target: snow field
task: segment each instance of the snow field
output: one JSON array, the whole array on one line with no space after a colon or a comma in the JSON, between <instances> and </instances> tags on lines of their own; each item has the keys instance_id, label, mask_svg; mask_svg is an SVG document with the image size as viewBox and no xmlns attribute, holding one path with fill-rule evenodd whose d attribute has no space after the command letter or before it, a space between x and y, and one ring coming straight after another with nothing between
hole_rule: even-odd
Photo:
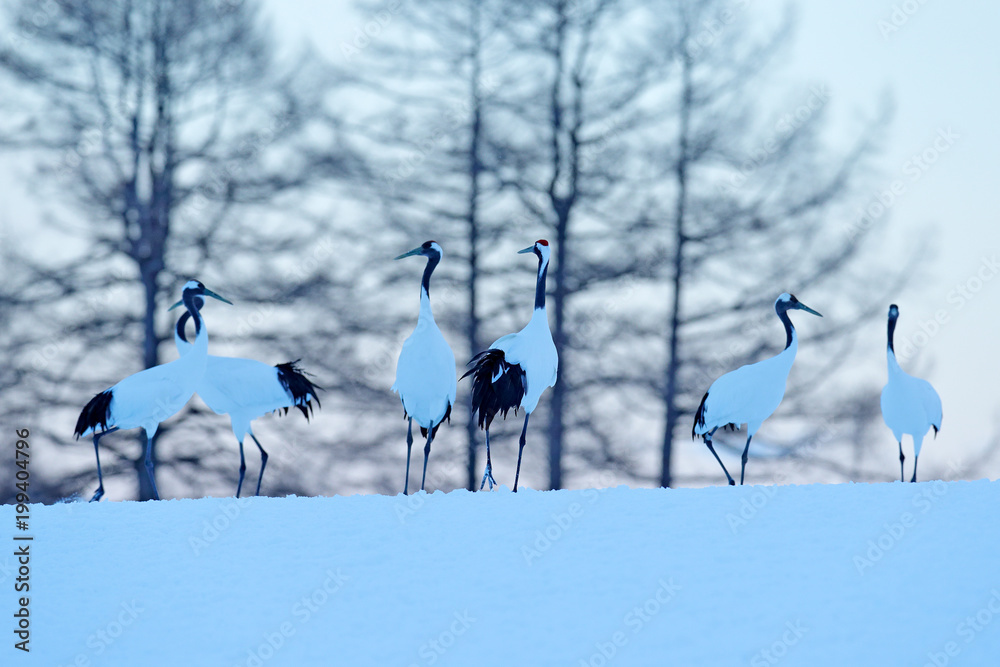
<instances>
[{"instance_id":1,"label":"snow field","mask_svg":"<svg viewBox=\"0 0 1000 667\"><path fill-rule=\"evenodd\" d=\"M235 498L33 506L32 631L30 655L5 647L3 664L74 665L199 665L255 667L290 665L558 665L601 667L616 665L990 665L1000 656L1000 535L994 517L1000 494L997 482L935 482L905 484L716 487L674 490L620 488L549 492L530 491L315 498ZM0 559L0 577L10 599L11 555ZM13 526L13 508L4 506L0 525Z\"/></svg>"}]
</instances>

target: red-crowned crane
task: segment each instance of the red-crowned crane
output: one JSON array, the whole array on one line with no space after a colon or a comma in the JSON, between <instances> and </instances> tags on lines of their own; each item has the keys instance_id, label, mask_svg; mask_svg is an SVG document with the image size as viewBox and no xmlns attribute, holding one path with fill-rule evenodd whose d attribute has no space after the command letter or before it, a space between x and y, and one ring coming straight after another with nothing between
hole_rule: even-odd
<instances>
[{"instance_id":1,"label":"red-crowned crane","mask_svg":"<svg viewBox=\"0 0 1000 667\"><path fill-rule=\"evenodd\" d=\"M317 392L318 387L312 383L294 361L273 366L251 359L208 355L205 372L195 391L214 413L229 415L233 432L239 444L240 458L239 478L236 498L240 496L246 468L243 443L246 435L250 435L260 452L261 462L255 494L259 496L263 473L269 456L253 433L251 422L257 418L271 412L287 413L294 406L309 420L313 399L321 407ZM178 321L175 330L175 345L182 356L189 353L194 346L186 340L185 325L191 314L185 312ZM203 304L202 298L195 298L195 305L199 310Z\"/></svg>"},{"instance_id":2,"label":"red-crowned crane","mask_svg":"<svg viewBox=\"0 0 1000 667\"><path fill-rule=\"evenodd\" d=\"M488 482L491 490L496 483L492 474L489 433L490 424L499 411L505 419L509 410L525 409L525 418L519 441L519 451L513 491L517 491L521 459L525 443L528 421L545 389L555 385L558 372L558 354L551 335L545 305L545 290L550 248L547 240L537 240L533 246L523 249L518 253L533 253L539 258L533 316L521 331L501 337L486 350L476 355L468 364L473 367L462 376L473 375L472 404L479 414L478 423L485 430L487 457L486 469L480 489Z\"/></svg>"},{"instance_id":3,"label":"red-crowned crane","mask_svg":"<svg viewBox=\"0 0 1000 667\"><path fill-rule=\"evenodd\" d=\"M208 331L195 303L197 296L209 296L227 303L231 302L206 288L200 281L191 280L184 285L181 302L195 323L196 337L191 352L174 361L143 370L124 379L109 389L94 396L83 409L78 419L75 430L76 438L93 432L99 480L99 487L90 501L98 501L104 493L98 446L100 438L116 431L142 427L146 434L145 465L152 488L154 499L159 499L154 477L154 465L151 457L152 441L160 423L178 412L193 395L206 367L208 340Z\"/></svg>"},{"instance_id":4,"label":"red-crowned crane","mask_svg":"<svg viewBox=\"0 0 1000 667\"><path fill-rule=\"evenodd\" d=\"M721 466L730 485L736 484L712 446L712 437L718 428L728 426L737 428L746 422L748 435L742 456L741 477L740 484L743 484L751 439L764 422L777 408L783 399L788 375L794 361L798 346L797 334L787 314L789 310L801 310L822 317L821 314L799 302L794 295L783 293L775 300L774 308L786 331L786 345L784 350L775 356L756 363L743 366L718 378L704 396L694 418L692 437L702 435L705 443Z\"/></svg>"},{"instance_id":5,"label":"red-crowned crane","mask_svg":"<svg viewBox=\"0 0 1000 667\"><path fill-rule=\"evenodd\" d=\"M429 283L431 275L442 258L442 247L434 241L427 241L420 246L395 258L396 260L419 255L427 258L421 284L420 307L416 328L403 344L397 364L396 377L391 390L398 393L404 410L404 418L408 419L406 480L403 493L408 494L410 459L413 440L412 423L416 419L422 436L426 438L422 479L420 489L424 490L428 460L432 442L442 422L450 419L450 413L457 394L457 372L454 354L435 322L430 304Z\"/></svg>"},{"instance_id":6,"label":"red-crowned crane","mask_svg":"<svg viewBox=\"0 0 1000 667\"><path fill-rule=\"evenodd\" d=\"M888 339L887 352L888 380L881 394L881 410L885 424L891 429L899 445L899 457L901 469L901 481L905 482L902 438L904 434L910 434L914 448L914 467L911 482L916 482L917 466L919 455L925 435L933 427L935 438L942 424L942 404L939 396L930 383L925 380L908 375L901 369L896 358L894 348L894 332L899 313L897 305L891 304L888 313Z\"/></svg>"}]
</instances>

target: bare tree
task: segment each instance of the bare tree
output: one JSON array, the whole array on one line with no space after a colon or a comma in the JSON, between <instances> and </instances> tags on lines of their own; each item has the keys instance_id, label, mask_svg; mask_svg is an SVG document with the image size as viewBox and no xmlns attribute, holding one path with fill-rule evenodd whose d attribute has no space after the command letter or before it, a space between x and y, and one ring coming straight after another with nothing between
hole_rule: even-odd
<instances>
[{"instance_id":1,"label":"bare tree","mask_svg":"<svg viewBox=\"0 0 1000 667\"><path fill-rule=\"evenodd\" d=\"M33 313L60 352L33 365L33 378L51 408L86 398L81 388L105 386L132 371L157 365L165 332L156 313L174 298L182 277L196 272L208 282L231 271L247 256L276 255L305 246L317 229L306 222L289 224L279 240L257 233L246 212L286 203L289 197L322 179L345 171L347 159L338 142L337 126L323 110L323 95L333 82L305 56L292 67L278 67L255 3L208 3L191 0L153 0L15 3L9 16L16 35L0 53L0 73L20 98L22 111L5 124L2 144L9 150L42 151L35 195L57 194L61 208L49 216L49 233L62 235L65 247L44 257L21 256L19 269L30 273L35 305L47 301L49 314ZM151 497L148 482L137 456L136 465L141 499ZM139 287L142 307L139 313L120 304ZM136 324L140 332L138 365L127 349L136 339ZM54 442L63 439L63 433L49 433Z\"/></svg>"},{"instance_id":2,"label":"bare tree","mask_svg":"<svg viewBox=\"0 0 1000 667\"><path fill-rule=\"evenodd\" d=\"M854 143L839 153L825 148L820 136L829 94L822 85L794 92L773 109L760 111L761 102L753 92L767 86L764 77L787 39L790 21L766 34L754 29L753 17L714 0L688 0L663 6L671 20L657 36L666 45L664 66L676 82L669 101L669 123L664 128L673 141L658 156L667 188L660 188L661 207L668 232L666 362L661 390L665 416L659 484L670 487L674 479L673 444L679 428L686 434L688 418L714 376L755 360L773 346L772 303L779 292L794 289L809 303L825 303L836 311L838 322L803 338L824 360L796 373L794 397L781 408L785 417L807 419L837 411L830 378L852 346L858 323L880 311L899 284L901 274L881 275L864 263L865 245L874 234L857 233L841 221L860 196L867 158L873 154L887 118L886 111L860 131ZM852 413L860 420L871 421L869 411ZM822 394L825 399L819 408L815 399Z\"/></svg>"},{"instance_id":3,"label":"bare tree","mask_svg":"<svg viewBox=\"0 0 1000 667\"><path fill-rule=\"evenodd\" d=\"M521 212L518 223L546 227L553 240L551 326L560 361L559 378L552 391L548 411L548 486L554 489L563 487L564 445L569 428L601 442L599 423L607 416L584 407L582 401L572 410L570 396L602 377L590 353L600 346L597 335L572 335L594 324L593 306L582 297L612 283L649 272L651 249L641 243L630 244L626 252L607 247L617 239L639 239L649 220L640 207L614 211L613 202L622 189L636 185L627 170L636 164L625 157L630 140L652 120L643 102L659 88L649 59L618 38L637 15L639 4L612 0L585 2L554 1L519 4L511 39L517 46L518 58L511 64L519 73L520 84L505 93L506 118L513 145L501 170L504 187L517 194ZM605 446L602 463L613 463Z\"/></svg>"},{"instance_id":4,"label":"bare tree","mask_svg":"<svg viewBox=\"0 0 1000 667\"><path fill-rule=\"evenodd\" d=\"M447 281L444 303L435 303L438 319L462 335L463 344L455 356L468 359L483 348L483 322L496 316L481 304L482 284L492 273L482 260L486 250L504 229L496 213L499 188L495 174L501 134L491 127L491 115L501 83L502 65L509 50L498 29L506 20L503 3L468 0L457 2L435 0L401 7L387 27L364 52L348 53L353 63L363 65L355 83L372 96L374 109L353 126L355 133L374 147L369 163L371 181L393 227L416 244L433 236L443 243L447 257L435 279ZM478 489L477 453L481 439L469 402L467 385L462 383L454 417L464 420L466 445L464 486ZM380 4L358 4L362 16L379 16Z\"/></svg>"}]
</instances>

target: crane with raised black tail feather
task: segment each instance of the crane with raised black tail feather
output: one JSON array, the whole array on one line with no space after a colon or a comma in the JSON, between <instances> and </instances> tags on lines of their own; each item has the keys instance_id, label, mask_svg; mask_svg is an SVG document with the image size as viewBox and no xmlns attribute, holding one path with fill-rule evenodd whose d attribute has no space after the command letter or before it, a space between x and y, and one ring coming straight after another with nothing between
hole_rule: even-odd
<instances>
[{"instance_id":1,"label":"crane with raised black tail feather","mask_svg":"<svg viewBox=\"0 0 1000 667\"><path fill-rule=\"evenodd\" d=\"M252 359L208 355L205 372L196 388L196 392L213 412L220 415L229 414L232 430L238 442L241 460L236 498L240 497L246 469L244 450L244 437L249 434L260 451L261 462L255 495L259 495L268 455L253 432L251 422L259 417L271 412L287 413L290 408L297 408L308 421L313 411L312 401L322 407L316 391L322 388L314 385L297 365L299 360L270 366ZM179 353L183 356L191 352L193 346L186 338L185 327L191 313L185 312L178 321L175 330L175 343ZM195 306L200 310L204 300L196 297Z\"/></svg>"},{"instance_id":2,"label":"crane with raised black tail feather","mask_svg":"<svg viewBox=\"0 0 1000 667\"><path fill-rule=\"evenodd\" d=\"M99 454L99 439L110 433L141 427L146 431L145 465L151 485L154 499L159 499L155 481L152 457L152 440L161 423L182 409L194 393L205 371L207 359L208 333L195 301L198 296L208 296L232 304L228 300L209 290L200 281L189 281L184 286L181 300L170 309L183 304L195 325L196 336L190 352L179 359L144 370L127 377L109 389L94 396L82 410L75 428L75 438L92 433L100 485L90 501L98 501L104 493Z\"/></svg>"},{"instance_id":3,"label":"crane with raised black tail feather","mask_svg":"<svg viewBox=\"0 0 1000 667\"><path fill-rule=\"evenodd\" d=\"M395 258L397 260L412 256L422 256L427 258L421 283L420 308L416 328L404 342L397 364L396 378L391 390L398 393L404 409L404 418L408 420L406 478L404 494L408 493L410 458L413 440L412 423L416 420L425 441L423 471L420 490L424 490L428 461L432 442L441 424L449 418L457 393L457 372L454 354L435 322L430 302L429 285L431 275L441 259L443 252L441 246L433 241L428 241L420 246Z\"/></svg>"},{"instance_id":4,"label":"crane with raised black tail feather","mask_svg":"<svg viewBox=\"0 0 1000 667\"><path fill-rule=\"evenodd\" d=\"M534 311L528 323L521 331L501 337L486 350L476 355L468 364L473 367L461 377L473 376L472 405L479 414L478 425L485 430L487 458L486 468L480 489L489 483L491 491L496 483L492 474L489 428L498 412L505 418L509 410L525 409L525 418L520 437L517 466L513 491L517 492L522 453L525 446L528 421L545 389L555 385L558 372L558 354L551 335L545 305L545 289L550 250L547 240L539 240L532 246L517 252L534 253L538 258Z\"/></svg>"},{"instance_id":5,"label":"crane with raised black tail feather","mask_svg":"<svg viewBox=\"0 0 1000 667\"><path fill-rule=\"evenodd\" d=\"M718 428L729 426L736 428L746 422L748 435L742 456L741 477L740 484L743 484L751 439L764 422L777 408L783 399L788 375L794 361L798 346L797 334L787 314L789 310L801 310L822 317L821 314L799 302L794 295L783 293L775 300L774 308L786 331L786 346L782 352L771 358L743 366L718 378L704 396L694 418L692 437L702 435L705 443L722 468L730 485L736 484L712 445L712 437Z\"/></svg>"},{"instance_id":6,"label":"crane with raised black tail feather","mask_svg":"<svg viewBox=\"0 0 1000 667\"><path fill-rule=\"evenodd\" d=\"M918 460L924 436L933 427L935 438L940 428L943 416L941 399L930 383L925 380L911 376L902 370L896 358L894 346L894 333L899 313L897 305L891 304L888 312L887 351L888 380L881 394L881 409L885 423L892 431L899 445L899 457L901 469L901 481L905 481L902 438L905 433L911 435L914 448L914 464L911 482L916 482Z\"/></svg>"}]
</instances>

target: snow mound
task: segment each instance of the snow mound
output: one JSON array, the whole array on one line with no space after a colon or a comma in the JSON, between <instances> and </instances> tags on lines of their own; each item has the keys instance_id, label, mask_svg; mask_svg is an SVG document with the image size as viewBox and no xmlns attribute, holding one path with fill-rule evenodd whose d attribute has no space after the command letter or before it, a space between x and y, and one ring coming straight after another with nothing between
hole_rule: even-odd
<instances>
[{"instance_id":1,"label":"snow mound","mask_svg":"<svg viewBox=\"0 0 1000 667\"><path fill-rule=\"evenodd\" d=\"M310 498L213 499L31 506L31 654L15 650L9 633L3 664L240 666L287 665L752 665L994 665L1000 650L1000 536L994 513L1000 502L1000 482L935 482L912 484L721 487L673 490L614 489L547 492L431 494ZM17 559L7 555L0 571L10 610ZM2 507L0 525L14 529L14 507Z\"/></svg>"}]
</instances>

